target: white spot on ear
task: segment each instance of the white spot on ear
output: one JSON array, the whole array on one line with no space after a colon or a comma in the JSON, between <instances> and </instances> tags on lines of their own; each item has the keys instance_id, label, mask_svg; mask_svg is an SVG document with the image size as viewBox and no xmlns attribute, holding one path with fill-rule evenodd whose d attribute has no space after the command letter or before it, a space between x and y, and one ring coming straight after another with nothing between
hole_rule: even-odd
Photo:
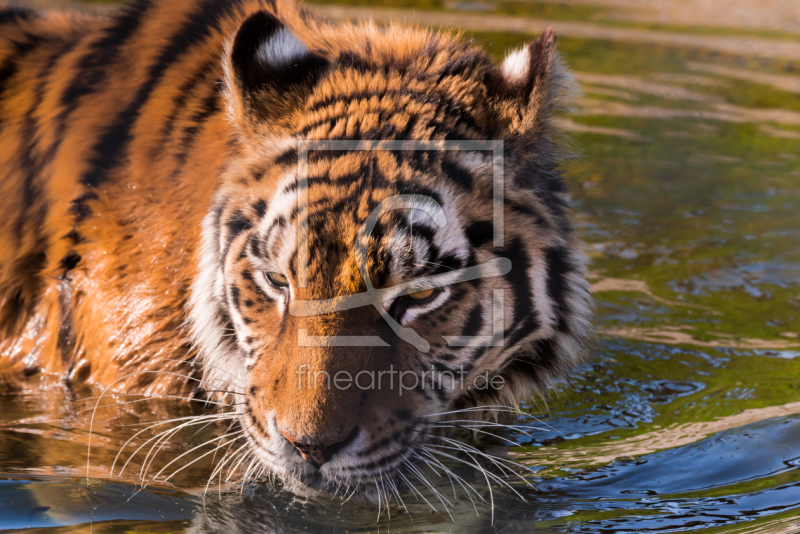
<instances>
[{"instance_id":1,"label":"white spot on ear","mask_svg":"<svg viewBox=\"0 0 800 534\"><path fill-rule=\"evenodd\" d=\"M529 72L531 60L530 57L530 52L528 47L524 47L516 51L510 53L503 62L502 67L503 76L510 82L520 82L527 78Z\"/></svg>"},{"instance_id":2,"label":"white spot on ear","mask_svg":"<svg viewBox=\"0 0 800 534\"><path fill-rule=\"evenodd\" d=\"M301 42L286 28L280 28L272 37L260 46L257 52L257 59L264 64L280 67L287 67L308 56L308 51L305 45Z\"/></svg>"}]
</instances>

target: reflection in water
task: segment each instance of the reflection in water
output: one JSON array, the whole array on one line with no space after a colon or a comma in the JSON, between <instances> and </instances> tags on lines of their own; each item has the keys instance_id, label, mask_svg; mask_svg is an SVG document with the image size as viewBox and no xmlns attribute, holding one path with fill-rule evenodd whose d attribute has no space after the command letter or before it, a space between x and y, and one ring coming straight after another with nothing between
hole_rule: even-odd
<instances>
[{"instance_id":1,"label":"reflection in water","mask_svg":"<svg viewBox=\"0 0 800 534\"><path fill-rule=\"evenodd\" d=\"M706 332L706 334L718 338L709 340L698 340L692 335L692 331L698 328L691 325L678 325L676 326L664 326L653 328L624 327L618 328L606 328L599 330L606 335L658 343L681 344L689 344L702 347L726 347L738 349L783 349L800 348L800 343L782 340L769 340L746 338L734 338L728 334L720 334L712 332Z\"/></svg>"},{"instance_id":2,"label":"reflection in water","mask_svg":"<svg viewBox=\"0 0 800 534\"><path fill-rule=\"evenodd\" d=\"M691 70L697 72L719 75L725 77L748 82L763 84L778 90L795 93L800 93L800 76L793 75L764 73L740 68L735 68L707 63L693 62L687 62L686 66Z\"/></svg>"},{"instance_id":3,"label":"reflection in water","mask_svg":"<svg viewBox=\"0 0 800 534\"><path fill-rule=\"evenodd\" d=\"M791 33L800 32L800 14L795 3L787 0L726 0L723 10L716 2L698 2L693 0L538 0L544 3L563 4L575 6L594 6L607 9L609 18L614 19L673 25L729 27L739 29L747 29L770 30Z\"/></svg>"},{"instance_id":4,"label":"reflection in water","mask_svg":"<svg viewBox=\"0 0 800 534\"><path fill-rule=\"evenodd\" d=\"M721 418L714 421L676 424L664 429L659 429L622 440L611 441L595 447L587 447L553 456L551 452L540 450L534 453L524 453L524 461L532 465L552 465L564 462L575 463L585 466L606 464L622 457L644 456L661 450L674 449L695 443L715 434L765 420L790 415L800 414L800 401L784 405L758 409L749 409L735 415ZM760 439L767 438L751 428L748 432ZM697 472L688 472L681 477L696 478ZM707 480L709 471L704 469L702 479ZM741 474L741 470L730 475L738 478ZM789 425L795 428L794 422L798 419L794 417ZM800 458L800 450L795 452Z\"/></svg>"},{"instance_id":5,"label":"reflection in water","mask_svg":"<svg viewBox=\"0 0 800 534\"><path fill-rule=\"evenodd\" d=\"M746 108L725 104L718 104L701 109L685 109L656 106L636 106L623 103L591 98L582 98L579 103L583 115L596 115L626 118L664 119L692 119L718 121L737 123L772 123L793 126L800 126L800 112L796 112L779 109L764 109Z\"/></svg>"},{"instance_id":6,"label":"reflection in water","mask_svg":"<svg viewBox=\"0 0 800 534\"><path fill-rule=\"evenodd\" d=\"M374 8L379 19L412 15L425 24L463 25L498 56L551 24L560 32L559 47L585 90L576 115L559 119L579 154L566 165L580 233L585 235L593 261L598 337L593 355L572 383L522 409L537 417L519 418L516 429L491 429L503 439L475 436L483 451L520 462L527 485L510 474L506 479L524 500L487 479L455 458L445 462L474 492L466 491L431 469L432 488L410 495L379 516L375 506L322 495L290 493L268 479L240 486L235 476L216 477L204 492L216 459L210 455L168 480L141 487L145 455L130 455L158 430L146 431L119 455L122 461L132 460L121 477L109 471L125 441L150 423L207 412L211 407L170 399L109 398L95 422L87 486L86 458L93 391L68 391L55 384L0 399L0 528L76 526L78 530L133 532L490 532L657 532L759 533L800 532L800 221L800 77L798 73L800 4L775 0L738 0L724 4L686 0L575 0L447 2L403 0L404 10L388 9L389 1L340 0L344 5L319 6L323 14L352 17ZM181 432L152 456L151 474L194 447L224 434L225 422ZM445 512L433 492L446 496L453 506Z\"/></svg>"}]
</instances>

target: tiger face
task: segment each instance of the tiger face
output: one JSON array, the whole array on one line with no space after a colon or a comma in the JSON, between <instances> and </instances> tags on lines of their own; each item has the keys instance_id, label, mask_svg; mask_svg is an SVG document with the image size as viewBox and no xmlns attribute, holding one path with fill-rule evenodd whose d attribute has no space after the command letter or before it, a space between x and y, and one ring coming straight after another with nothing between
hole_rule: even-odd
<instances>
[{"instance_id":1,"label":"tiger face","mask_svg":"<svg viewBox=\"0 0 800 534\"><path fill-rule=\"evenodd\" d=\"M511 406L565 377L578 362L587 339L590 302L581 247L568 220L566 190L558 173L550 121L566 85L555 55L555 35L549 31L496 66L486 53L452 36L399 27L378 28L370 25L334 27L307 19L291 24L264 11L248 17L227 47L225 88L229 114L238 132L238 157L230 164L204 225L204 242L191 300L191 325L202 356L207 388L232 392L251 451L266 468L286 479L321 488L364 485L365 496L376 476L402 477L417 450L436 433L437 422L457 408Z\"/></svg>"}]
</instances>

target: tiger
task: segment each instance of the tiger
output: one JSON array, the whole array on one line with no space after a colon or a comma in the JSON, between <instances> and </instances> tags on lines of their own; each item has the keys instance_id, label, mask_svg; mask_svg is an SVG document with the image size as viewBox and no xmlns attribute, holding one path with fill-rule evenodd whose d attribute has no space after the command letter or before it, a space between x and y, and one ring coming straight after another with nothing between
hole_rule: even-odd
<instances>
[{"instance_id":1,"label":"tiger","mask_svg":"<svg viewBox=\"0 0 800 534\"><path fill-rule=\"evenodd\" d=\"M553 29L498 61L461 33L365 20L328 22L301 5L282 0L136 0L105 16L38 11L6 6L0 10L0 262L0 382L7 391L34 390L54 376L70 389L85 385L108 391L157 396L189 391L198 396L230 396L247 448L267 472L303 487L324 489L346 485L368 496L375 477L393 479L396 489L448 415L487 421L568 379L584 359L592 337L592 308L583 243L571 221L570 199L562 168L567 149L557 122L575 89L556 49Z\"/></svg>"}]
</instances>

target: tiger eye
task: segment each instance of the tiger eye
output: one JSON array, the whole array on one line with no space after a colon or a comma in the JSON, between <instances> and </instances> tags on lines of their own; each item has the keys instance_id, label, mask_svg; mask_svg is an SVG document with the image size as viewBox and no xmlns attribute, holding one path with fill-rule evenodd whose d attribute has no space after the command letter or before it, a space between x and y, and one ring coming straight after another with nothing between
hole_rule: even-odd
<instances>
[{"instance_id":1,"label":"tiger eye","mask_svg":"<svg viewBox=\"0 0 800 534\"><path fill-rule=\"evenodd\" d=\"M434 294L435 290L434 288L428 288L420 291L412 292L407 294L408 297L415 300L425 300L429 298Z\"/></svg>"},{"instance_id":2,"label":"tiger eye","mask_svg":"<svg viewBox=\"0 0 800 534\"><path fill-rule=\"evenodd\" d=\"M271 284L275 286L280 288L284 288L289 286L289 282L288 278L284 275L280 273L267 273L266 276Z\"/></svg>"}]
</instances>

